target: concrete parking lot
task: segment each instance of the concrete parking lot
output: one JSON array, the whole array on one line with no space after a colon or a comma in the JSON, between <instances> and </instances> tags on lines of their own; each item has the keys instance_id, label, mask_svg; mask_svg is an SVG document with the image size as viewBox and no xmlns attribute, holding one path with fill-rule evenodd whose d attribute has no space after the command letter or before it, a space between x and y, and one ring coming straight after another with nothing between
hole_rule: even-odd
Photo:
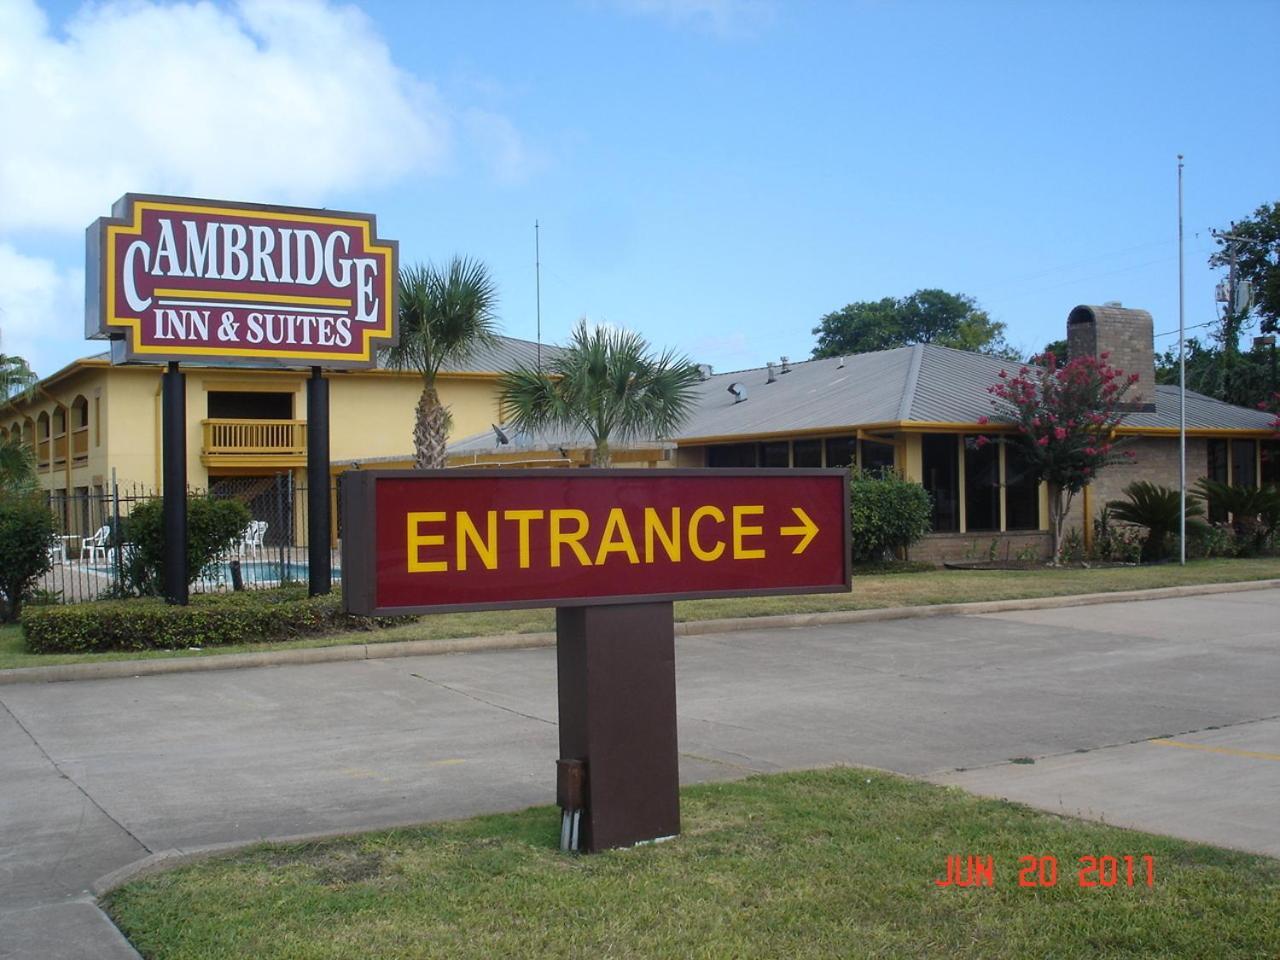
<instances>
[{"instance_id":1,"label":"concrete parking lot","mask_svg":"<svg viewBox=\"0 0 1280 960\"><path fill-rule=\"evenodd\" d=\"M1280 855L1275 799L1280 790L1280 592L1273 590L1040 611L725 634L678 639L678 692L682 780L687 782L836 763L869 765L1139 828ZM152 853L329 831L351 831L551 802L557 741L554 651L541 649L0 687L0 957L130 956L86 898L93 880Z\"/></svg>"}]
</instances>

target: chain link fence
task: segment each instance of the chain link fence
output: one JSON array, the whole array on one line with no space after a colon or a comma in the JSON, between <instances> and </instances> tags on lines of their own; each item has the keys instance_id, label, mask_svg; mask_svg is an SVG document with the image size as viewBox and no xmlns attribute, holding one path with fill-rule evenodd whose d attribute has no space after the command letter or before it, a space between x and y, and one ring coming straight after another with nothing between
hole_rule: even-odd
<instances>
[{"instance_id":1,"label":"chain link fence","mask_svg":"<svg viewBox=\"0 0 1280 960\"><path fill-rule=\"evenodd\" d=\"M308 583L307 490L290 473L272 475L212 478L208 490L189 490L189 495L238 500L246 506L252 520L225 552L201 572L193 571L192 592L210 593ZM161 497L153 488L116 483L47 497L59 531L50 548L51 569L36 583L34 603L71 603L127 595L131 590L126 566L130 553L128 518L137 504ZM336 540L330 544L334 584L341 581ZM336 479L328 498L331 511L337 502ZM333 519L333 537L338 537L338 518Z\"/></svg>"}]
</instances>

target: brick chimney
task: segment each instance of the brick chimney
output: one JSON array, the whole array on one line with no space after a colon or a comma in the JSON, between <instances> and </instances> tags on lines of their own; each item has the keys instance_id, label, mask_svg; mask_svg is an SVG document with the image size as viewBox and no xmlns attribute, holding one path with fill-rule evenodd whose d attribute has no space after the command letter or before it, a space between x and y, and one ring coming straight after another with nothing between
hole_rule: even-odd
<instances>
[{"instance_id":1,"label":"brick chimney","mask_svg":"<svg viewBox=\"0 0 1280 960\"><path fill-rule=\"evenodd\" d=\"M1155 410L1155 372L1153 322L1151 314L1144 310L1125 308L1118 302L1109 302L1100 306L1080 305L1071 310L1067 320L1068 355L1072 357L1109 355L1107 363L1127 374L1137 373L1140 380L1129 390L1122 410L1151 412Z\"/></svg>"}]
</instances>

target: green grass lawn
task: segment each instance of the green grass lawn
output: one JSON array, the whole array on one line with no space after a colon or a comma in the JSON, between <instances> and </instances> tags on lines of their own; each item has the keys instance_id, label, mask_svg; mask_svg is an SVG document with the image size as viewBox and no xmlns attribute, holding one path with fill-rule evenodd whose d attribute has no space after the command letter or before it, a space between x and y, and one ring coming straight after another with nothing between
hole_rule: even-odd
<instances>
[{"instance_id":1,"label":"green grass lawn","mask_svg":"<svg viewBox=\"0 0 1280 960\"><path fill-rule=\"evenodd\" d=\"M1173 565L1095 569L984 571L935 570L907 573L855 575L852 593L689 601L675 604L675 614L678 621L907 606L1117 591L1157 587L1280 578L1280 557L1249 559L1219 559L1191 561L1184 567ZM550 631L554 629L553 610L516 610L430 615L406 625L373 632L342 633L278 643L228 646L192 651L165 651L86 654L33 654L26 651L19 628L0 627L0 669L66 663L182 656L199 656L342 644L437 639Z\"/></svg>"},{"instance_id":2,"label":"green grass lawn","mask_svg":"<svg viewBox=\"0 0 1280 960\"><path fill-rule=\"evenodd\" d=\"M843 768L692 787L683 791L684 834L670 842L589 856L558 853L558 813L552 807L306 845L266 846L142 879L107 896L104 907L148 960L318 960L322 958L668 958L1138 958L1262 958L1280 953L1280 861L1058 817L872 771ZM1078 887L1079 856L1154 856L1155 884L1148 889L1139 869L1134 886L1092 887ZM992 856L996 865L993 887L937 888L948 854ZM1019 856L1056 856L1059 880L1052 888L1028 889L1018 884Z\"/></svg>"}]
</instances>

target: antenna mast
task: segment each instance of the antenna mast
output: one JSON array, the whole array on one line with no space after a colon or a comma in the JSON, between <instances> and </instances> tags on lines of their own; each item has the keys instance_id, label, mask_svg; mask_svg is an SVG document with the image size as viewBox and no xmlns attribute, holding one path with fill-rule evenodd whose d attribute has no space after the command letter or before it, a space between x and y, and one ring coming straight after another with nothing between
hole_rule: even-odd
<instances>
[{"instance_id":1,"label":"antenna mast","mask_svg":"<svg viewBox=\"0 0 1280 960\"><path fill-rule=\"evenodd\" d=\"M538 372L541 373L541 332L540 309L540 249L539 222L535 219L535 273L536 295L536 325L537 359L536 363Z\"/></svg>"}]
</instances>

